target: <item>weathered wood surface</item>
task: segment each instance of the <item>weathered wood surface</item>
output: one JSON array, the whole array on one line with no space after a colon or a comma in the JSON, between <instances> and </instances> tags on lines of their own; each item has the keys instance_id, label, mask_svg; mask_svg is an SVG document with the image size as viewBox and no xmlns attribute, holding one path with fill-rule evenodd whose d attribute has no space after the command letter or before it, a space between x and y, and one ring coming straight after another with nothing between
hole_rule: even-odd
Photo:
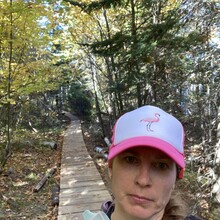
<instances>
[{"instance_id":1,"label":"weathered wood surface","mask_svg":"<svg viewBox=\"0 0 220 220\"><path fill-rule=\"evenodd\" d=\"M71 123L65 133L62 156L61 167L60 192L59 199L59 203L58 220L82 220L82 212L88 209L92 211L96 211L100 210L102 202L108 199L112 199L92 159L87 151L83 138L81 128L80 121L76 118L71 115L67 115L72 119Z\"/></svg>"}]
</instances>

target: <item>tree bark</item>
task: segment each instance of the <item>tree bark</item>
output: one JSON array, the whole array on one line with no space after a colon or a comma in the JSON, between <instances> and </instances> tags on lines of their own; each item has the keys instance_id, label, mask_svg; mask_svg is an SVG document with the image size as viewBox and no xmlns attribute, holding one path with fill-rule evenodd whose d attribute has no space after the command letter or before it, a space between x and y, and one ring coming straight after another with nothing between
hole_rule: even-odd
<instances>
[{"instance_id":1,"label":"tree bark","mask_svg":"<svg viewBox=\"0 0 220 220\"><path fill-rule=\"evenodd\" d=\"M7 125L6 130L7 128L7 143L5 149L5 156L3 166L4 166L7 161L7 159L11 154L11 90L12 72L12 65L13 47L13 12L12 10L13 2L14 1L10 0L10 6L11 10L10 15L10 30L9 37L10 35L9 44L9 56L8 67L8 71L7 90Z\"/></svg>"},{"instance_id":2,"label":"tree bark","mask_svg":"<svg viewBox=\"0 0 220 220\"><path fill-rule=\"evenodd\" d=\"M212 188L212 193L214 196L215 200L219 203L220 203L220 120L218 121L217 132L217 140L215 158L215 164L216 168L215 171L216 179L215 183ZM220 119L220 105L218 108L218 119Z\"/></svg>"}]
</instances>

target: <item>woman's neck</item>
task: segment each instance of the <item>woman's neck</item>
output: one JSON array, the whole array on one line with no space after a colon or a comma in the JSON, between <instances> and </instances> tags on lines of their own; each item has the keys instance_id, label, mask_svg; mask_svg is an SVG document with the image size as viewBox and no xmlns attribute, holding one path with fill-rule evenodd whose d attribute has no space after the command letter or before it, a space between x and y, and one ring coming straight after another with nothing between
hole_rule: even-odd
<instances>
[{"instance_id":1,"label":"woman's neck","mask_svg":"<svg viewBox=\"0 0 220 220\"><path fill-rule=\"evenodd\" d=\"M111 220L162 220L163 216L163 213L159 212L161 213L156 213L156 214L147 218L141 218L133 216L131 216L123 212L124 213L120 212L116 212L118 211L116 210L112 213L111 218Z\"/></svg>"}]
</instances>

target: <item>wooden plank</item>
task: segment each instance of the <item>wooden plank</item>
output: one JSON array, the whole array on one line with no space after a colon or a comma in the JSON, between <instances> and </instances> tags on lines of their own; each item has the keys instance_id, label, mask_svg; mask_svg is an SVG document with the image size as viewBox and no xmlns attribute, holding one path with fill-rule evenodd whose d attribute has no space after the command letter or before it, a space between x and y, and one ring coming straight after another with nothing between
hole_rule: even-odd
<instances>
[{"instance_id":1,"label":"wooden plank","mask_svg":"<svg viewBox=\"0 0 220 220\"><path fill-rule=\"evenodd\" d=\"M69 164L67 165L71 164L74 165L79 164L83 164L89 162L91 162L91 157L87 154L88 155L80 156L79 155L75 156L77 155L71 156L72 155L62 156L62 167L65 164Z\"/></svg>"},{"instance_id":2,"label":"wooden plank","mask_svg":"<svg viewBox=\"0 0 220 220\"><path fill-rule=\"evenodd\" d=\"M75 167L69 167L65 166L61 168L63 169L61 175L64 175L65 176L69 174L69 175L82 176L82 175L86 176L90 176L95 174L96 172L97 174L97 170L95 166L91 167L90 165L90 167L86 167L77 169L78 165L75 165ZM100 174L99 175L100 177Z\"/></svg>"},{"instance_id":3,"label":"wooden plank","mask_svg":"<svg viewBox=\"0 0 220 220\"><path fill-rule=\"evenodd\" d=\"M72 170L70 169L62 171L62 168L61 171L61 178L65 176L68 176L74 178L74 177L80 179L81 176L83 179L83 176L90 176L95 175L96 171L95 173L93 169L86 170L86 169L78 171L79 170Z\"/></svg>"},{"instance_id":4,"label":"wooden plank","mask_svg":"<svg viewBox=\"0 0 220 220\"><path fill-rule=\"evenodd\" d=\"M91 156L87 153L89 152L83 152L79 153L74 151L69 151L71 152L66 152L64 153L63 151L62 155L62 159L70 159L78 161L80 161L80 159L90 159L91 161Z\"/></svg>"},{"instance_id":5,"label":"wooden plank","mask_svg":"<svg viewBox=\"0 0 220 220\"><path fill-rule=\"evenodd\" d=\"M68 176L70 178L77 178L79 181L82 177L83 180L85 176L88 177L95 175L98 176L98 174L92 170L84 170L80 172L81 171L74 170L76 171L72 170L74 171L69 170L69 171L62 172L61 177L61 178L66 176L66 177Z\"/></svg>"},{"instance_id":6,"label":"wooden plank","mask_svg":"<svg viewBox=\"0 0 220 220\"><path fill-rule=\"evenodd\" d=\"M76 214L72 214L60 215L58 216L57 220L82 220L82 213L74 213Z\"/></svg>"},{"instance_id":7,"label":"wooden plank","mask_svg":"<svg viewBox=\"0 0 220 220\"><path fill-rule=\"evenodd\" d=\"M90 161L85 162L81 162L74 164L68 164L68 165L67 167L63 167L63 169L68 171L69 170L77 170L92 169L97 170L95 165L93 161L92 160Z\"/></svg>"},{"instance_id":8,"label":"wooden plank","mask_svg":"<svg viewBox=\"0 0 220 220\"><path fill-rule=\"evenodd\" d=\"M86 187L70 188L62 189L62 191L60 191L60 195L63 196L66 194L67 196L68 194L72 196L80 194L83 195L89 195L91 193L92 195L92 192L99 192L103 190L106 190L107 193L106 187L104 186L103 186L99 188L95 187Z\"/></svg>"},{"instance_id":9,"label":"wooden plank","mask_svg":"<svg viewBox=\"0 0 220 220\"><path fill-rule=\"evenodd\" d=\"M106 200L111 199L110 193L108 191L98 171L96 166L88 152L84 143L80 124L80 120L76 120L69 126L64 137L61 165L60 191L59 198L60 200L58 214L58 220L82 220L82 213L87 209L92 211L96 211L100 210L101 204Z\"/></svg>"},{"instance_id":10,"label":"wooden plank","mask_svg":"<svg viewBox=\"0 0 220 220\"><path fill-rule=\"evenodd\" d=\"M72 150L80 152L78 151L85 151L87 150L83 147L85 147L85 143L84 142L80 140L80 141L75 140L77 139L73 140L72 139L67 142L72 141L72 145L69 145L69 143L66 143L66 146L64 141L64 145L63 145L68 152L68 150L72 151Z\"/></svg>"},{"instance_id":11,"label":"wooden plank","mask_svg":"<svg viewBox=\"0 0 220 220\"><path fill-rule=\"evenodd\" d=\"M64 177L60 185L61 188L72 188L85 187L89 187L93 186L99 188L97 187L105 186L104 182L103 181L103 180L96 178L92 179L93 180L89 179L83 179L83 181L81 180L75 179L77 178L72 178L70 179L66 177Z\"/></svg>"},{"instance_id":12,"label":"wooden plank","mask_svg":"<svg viewBox=\"0 0 220 220\"><path fill-rule=\"evenodd\" d=\"M96 196L99 197L103 197L101 196L105 197L104 200L111 199L109 192L105 189L102 189L98 190L83 191L76 193L78 192L72 192L68 193L64 190L63 189L60 195L60 200L65 199L69 197L80 198L85 198L85 197L89 198L91 197L96 198Z\"/></svg>"},{"instance_id":13,"label":"wooden plank","mask_svg":"<svg viewBox=\"0 0 220 220\"><path fill-rule=\"evenodd\" d=\"M82 157L80 158L88 157L88 155L89 157L88 152L79 151L81 152L77 151L76 152L73 148L73 150L65 151L67 152L62 153L62 157L71 157L75 159L75 157Z\"/></svg>"},{"instance_id":14,"label":"wooden plank","mask_svg":"<svg viewBox=\"0 0 220 220\"><path fill-rule=\"evenodd\" d=\"M75 144L77 145L73 144L76 146L62 146L65 148L65 152L62 153L70 152L74 152L73 153L75 152L80 153L80 152L85 153L86 152L85 145L83 144ZM73 140L70 141L73 142Z\"/></svg>"},{"instance_id":15,"label":"wooden plank","mask_svg":"<svg viewBox=\"0 0 220 220\"><path fill-rule=\"evenodd\" d=\"M60 206L73 205L86 203L86 204L88 203L99 202L100 206L101 206L101 205L104 201L109 200L109 197L107 193L103 194L99 194L95 195L95 197L94 199L94 195L79 195L76 197L64 197L60 199L59 204Z\"/></svg>"},{"instance_id":16,"label":"wooden plank","mask_svg":"<svg viewBox=\"0 0 220 220\"><path fill-rule=\"evenodd\" d=\"M67 189L69 188L63 188L61 192L60 191L60 195L64 197L68 197L68 193L71 196L75 196L77 197L82 195L83 196L89 195L87 196L91 195L90 194L94 196L101 194L105 195L104 194L106 193L109 194L108 189L107 191L105 186L103 186L98 189L95 187L89 186L91 187L80 187L69 189L71 188ZM109 197L110 199L110 194Z\"/></svg>"},{"instance_id":17,"label":"wooden plank","mask_svg":"<svg viewBox=\"0 0 220 220\"><path fill-rule=\"evenodd\" d=\"M100 197L101 196L105 197L104 200L111 200L111 197L108 191L104 189L99 189L101 190L97 190L91 191L93 190L87 191L79 191L78 193L76 192L67 193L65 190L62 191L60 195L60 199L64 199L72 197L75 198L81 198L86 197L90 198L91 197L96 198L96 196Z\"/></svg>"},{"instance_id":18,"label":"wooden plank","mask_svg":"<svg viewBox=\"0 0 220 220\"><path fill-rule=\"evenodd\" d=\"M62 176L60 183L63 184L67 181L68 183L69 181L71 185L71 182L76 182L76 181L80 182L91 181L97 180L101 180L100 174L98 173L94 173L93 175L89 174L87 175L83 175L75 176L77 175L73 176L75 175L71 176L72 175L66 176ZM64 180L63 178L65 178L65 182Z\"/></svg>"},{"instance_id":19,"label":"wooden plank","mask_svg":"<svg viewBox=\"0 0 220 220\"><path fill-rule=\"evenodd\" d=\"M81 164L83 163L79 164L71 165L69 164L66 168L65 166L61 168L63 169L61 170L62 172L63 173L71 171L78 171L80 172L84 170L95 170L95 171L97 170L95 165L93 163L92 165L92 160L90 164L86 165L88 163Z\"/></svg>"}]
</instances>

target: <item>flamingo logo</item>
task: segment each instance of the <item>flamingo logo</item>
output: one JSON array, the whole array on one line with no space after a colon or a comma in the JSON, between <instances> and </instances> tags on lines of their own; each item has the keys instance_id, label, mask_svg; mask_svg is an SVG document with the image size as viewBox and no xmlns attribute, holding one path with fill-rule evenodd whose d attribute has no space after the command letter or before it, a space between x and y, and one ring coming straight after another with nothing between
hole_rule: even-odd
<instances>
[{"instance_id":1,"label":"flamingo logo","mask_svg":"<svg viewBox=\"0 0 220 220\"><path fill-rule=\"evenodd\" d=\"M147 124L146 128L147 126L147 131L149 131L153 132L153 130L151 130L151 126L154 122L155 123L159 122L160 118L159 119L160 115L161 114L155 113L153 118L145 118L139 121L142 122L146 122Z\"/></svg>"}]
</instances>

